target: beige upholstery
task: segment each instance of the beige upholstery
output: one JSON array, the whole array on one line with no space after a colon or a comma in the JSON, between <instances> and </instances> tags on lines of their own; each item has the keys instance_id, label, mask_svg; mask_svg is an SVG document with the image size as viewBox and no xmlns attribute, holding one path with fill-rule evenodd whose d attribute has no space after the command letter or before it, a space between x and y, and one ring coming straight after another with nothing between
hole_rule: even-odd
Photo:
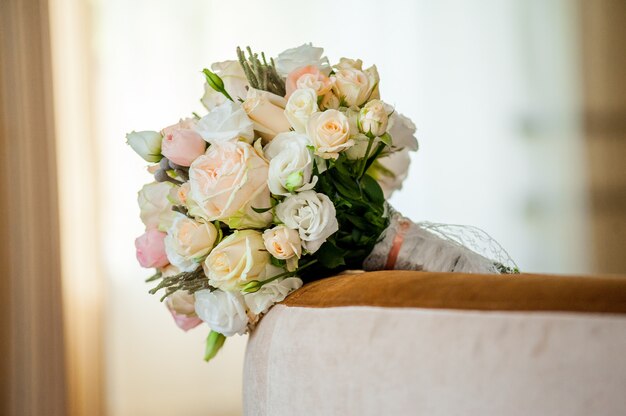
<instances>
[{"instance_id":1,"label":"beige upholstery","mask_svg":"<svg viewBox=\"0 0 626 416\"><path fill-rule=\"evenodd\" d=\"M626 415L626 315L618 313L626 296L622 279L611 288L618 292L605 307L611 313L556 310L545 308L535 301L536 311L507 307L497 308L508 295L503 290L502 299L486 296L493 308L451 307L399 307L371 306L361 297L357 305L319 307L314 301L316 295L323 299L325 285L333 286L332 279L327 282L317 282L309 294L303 291L272 309L263 319L249 340L244 373L244 407L246 415L592 415ZM348 276L333 279L343 279L342 290L357 290L365 285L371 288L386 281L377 274L370 279L366 273L360 277ZM577 289L568 290L567 286L580 285L581 277L559 282L571 305L582 305L575 298ZM413 273L415 285L429 276L445 280L459 276ZM599 279L579 297L591 291L600 296L604 286L612 284ZM555 305L557 291L541 290L543 302ZM451 306L462 297L460 293L446 300ZM481 276L471 276L475 285L482 285ZM404 286L413 280L405 274ZM394 272L388 272L387 279L393 279ZM437 294L432 284L429 290ZM476 300L475 305L486 305Z\"/></svg>"}]
</instances>

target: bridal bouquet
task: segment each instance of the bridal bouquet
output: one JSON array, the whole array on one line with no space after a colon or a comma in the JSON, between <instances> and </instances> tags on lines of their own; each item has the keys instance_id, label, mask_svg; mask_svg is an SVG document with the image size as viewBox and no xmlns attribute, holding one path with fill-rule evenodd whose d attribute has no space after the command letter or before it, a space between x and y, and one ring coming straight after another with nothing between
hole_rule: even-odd
<instances>
[{"instance_id":1,"label":"bridal bouquet","mask_svg":"<svg viewBox=\"0 0 626 416\"><path fill-rule=\"evenodd\" d=\"M343 58L332 66L321 49L308 44L282 52L274 59L237 49L238 60L220 62L203 71L206 81L202 102L208 111L205 115L194 114L158 131L133 132L127 135L128 144L150 164L148 170L155 179L140 190L138 200L146 232L135 241L138 261L143 267L157 269L148 280L156 283L150 293L160 292L177 325L186 331L204 322L210 329L204 359L213 358L227 337L248 332L268 309L308 281L349 269L389 269L398 268L439 271L510 272L507 261L492 260L467 248L451 229L428 223L415 224L397 213L385 202L393 192L401 187L409 166L409 152L418 150L414 124L381 99L377 67L363 68L363 61ZM464 228L459 232L478 240L485 238L478 230Z\"/></svg>"}]
</instances>

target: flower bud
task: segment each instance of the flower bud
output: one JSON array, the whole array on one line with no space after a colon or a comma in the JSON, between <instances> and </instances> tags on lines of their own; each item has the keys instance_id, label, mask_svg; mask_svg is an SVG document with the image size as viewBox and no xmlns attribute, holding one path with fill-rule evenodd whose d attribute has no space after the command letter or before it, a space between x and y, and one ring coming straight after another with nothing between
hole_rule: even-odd
<instances>
[{"instance_id":1,"label":"flower bud","mask_svg":"<svg viewBox=\"0 0 626 416\"><path fill-rule=\"evenodd\" d=\"M382 101L378 100L372 100L365 105L361 110L359 116L359 127L362 132L366 134L370 134L376 137L383 135L386 131L388 123L388 116Z\"/></svg>"},{"instance_id":2,"label":"flower bud","mask_svg":"<svg viewBox=\"0 0 626 416\"><path fill-rule=\"evenodd\" d=\"M208 336L206 342L205 353L204 360L208 362L213 358L214 358L223 345L225 341L225 337L224 335L214 331L211 331Z\"/></svg>"},{"instance_id":3,"label":"flower bud","mask_svg":"<svg viewBox=\"0 0 626 416\"><path fill-rule=\"evenodd\" d=\"M135 152L148 162L153 163L157 163L162 159L161 148L162 137L158 132L152 131L146 131L136 132L134 131L126 135L127 144L131 146Z\"/></svg>"},{"instance_id":4,"label":"flower bud","mask_svg":"<svg viewBox=\"0 0 626 416\"><path fill-rule=\"evenodd\" d=\"M257 280L253 280L253 281L248 282L242 289L243 292L248 293L253 293L258 291L262 286L261 282Z\"/></svg>"},{"instance_id":5,"label":"flower bud","mask_svg":"<svg viewBox=\"0 0 626 416\"><path fill-rule=\"evenodd\" d=\"M204 74L208 85L216 91L221 92L225 91L224 90L224 83L222 79L216 74L208 69L205 68L203 71Z\"/></svg>"}]
</instances>

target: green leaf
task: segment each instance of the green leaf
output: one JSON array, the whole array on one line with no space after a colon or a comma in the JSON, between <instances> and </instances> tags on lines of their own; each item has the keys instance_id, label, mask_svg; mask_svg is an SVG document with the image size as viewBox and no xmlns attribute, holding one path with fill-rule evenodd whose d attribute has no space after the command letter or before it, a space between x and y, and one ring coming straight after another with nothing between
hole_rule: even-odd
<instances>
[{"instance_id":1,"label":"green leaf","mask_svg":"<svg viewBox=\"0 0 626 416\"><path fill-rule=\"evenodd\" d=\"M286 260L282 260L277 258L273 256L270 256L270 262L273 266L280 267L284 268L286 264Z\"/></svg>"},{"instance_id":2,"label":"green leaf","mask_svg":"<svg viewBox=\"0 0 626 416\"><path fill-rule=\"evenodd\" d=\"M347 214L345 217L351 223L355 226L361 229L366 230L371 227L371 224L370 224L361 217L359 216Z\"/></svg>"},{"instance_id":3,"label":"green leaf","mask_svg":"<svg viewBox=\"0 0 626 416\"><path fill-rule=\"evenodd\" d=\"M392 139L391 135L387 132L380 136L380 140L386 145L390 147L392 146Z\"/></svg>"},{"instance_id":4,"label":"green leaf","mask_svg":"<svg viewBox=\"0 0 626 416\"><path fill-rule=\"evenodd\" d=\"M339 169L336 169L329 173L329 174L333 184L334 184L337 191L345 197L349 199L356 200L361 200L362 198L358 183L353 176L346 174L342 173Z\"/></svg>"},{"instance_id":5,"label":"green leaf","mask_svg":"<svg viewBox=\"0 0 626 416\"><path fill-rule=\"evenodd\" d=\"M273 208L272 207L266 208L260 208L250 207L257 213L264 213L269 211Z\"/></svg>"},{"instance_id":6,"label":"green leaf","mask_svg":"<svg viewBox=\"0 0 626 416\"><path fill-rule=\"evenodd\" d=\"M378 182L366 173L361 180L361 185L364 192L370 201L376 204L382 205L385 201L384 194Z\"/></svg>"},{"instance_id":7,"label":"green leaf","mask_svg":"<svg viewBox=\"0 0 626 416\"><path fill-rule=\"evenodd\" d=\"M315 254L321 264L325 267L329 269L334 269L339 267L345 265L345 252L337 247L332 241L326 241Z\"/></svg>"},{"instance_id":8,"label":"green leaf","mask_svg":"<svg viewBox=\"0 0 626 416\"><path fill-rule=\"evenodd\" d=\"M211 331L208 336L206 342L204 360L207 362L214 358L218 352L222 347L225 341L226 337L222 334L218 333L214 331Z\"/></svg>"}]
</instances>

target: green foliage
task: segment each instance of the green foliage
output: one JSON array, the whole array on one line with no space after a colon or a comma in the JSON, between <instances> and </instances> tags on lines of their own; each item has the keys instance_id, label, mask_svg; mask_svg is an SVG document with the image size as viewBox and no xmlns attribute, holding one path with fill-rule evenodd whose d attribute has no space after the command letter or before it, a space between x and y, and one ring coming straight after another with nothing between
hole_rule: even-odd
<instances>
[{"instance_id":1,"label":"green foliage","mask_svg":"<svg viewBox=\"0 0 626 416\"><path fill-rule=\"evenodd\" d=\"M251 48L247 46L248 57L238 46L237 51L238 58L250 85L253 88L270 92L282 97L286 95L285 82L278 74L275 68L273 59L268 63L263 52L260 60L258 54L252 52Z\"/></svg>"},{"instance_id":2,"label":"green foliage","mask_svg":"<svg viewBox=\"0 0 626 416\"><path fill-rule=\"evenodd\" d=\"M316 172L318 176L318 182L315 188L317 192L323 193L329 197L335 206L339 229L334 235L330 237L312 257L317 258L319 262L305 277L313 278L316 273L321 277L330 273L350 268L361 268L363 261L371 251L378 240L381 234L388 225L388 218L384 217L385 209L385 198L378 182L366 174L358 179L362 165L362 160L355 161L347 159L344 155L340 155L338 159L329 163L328 169L321 174Z\"/></svg>"},{"instance_id":3,"label":"green foliage","mask_svg":"<svg viewBox=\"0 0 626 416\"><path fill-rule=\"evenodd\" d=\"M160 290L164 288L165 292L161 298L162 302L165 298L179 290L184 290L189 293L193 293L199 290L208 289L214 290L213 286L210 286L209 281L203 271L202 267L199 266L197 269L191 272L183 272L173 276L163 277L160 283L148 292L151 294L155 294Z\"/></svg>"}]
</instances>

